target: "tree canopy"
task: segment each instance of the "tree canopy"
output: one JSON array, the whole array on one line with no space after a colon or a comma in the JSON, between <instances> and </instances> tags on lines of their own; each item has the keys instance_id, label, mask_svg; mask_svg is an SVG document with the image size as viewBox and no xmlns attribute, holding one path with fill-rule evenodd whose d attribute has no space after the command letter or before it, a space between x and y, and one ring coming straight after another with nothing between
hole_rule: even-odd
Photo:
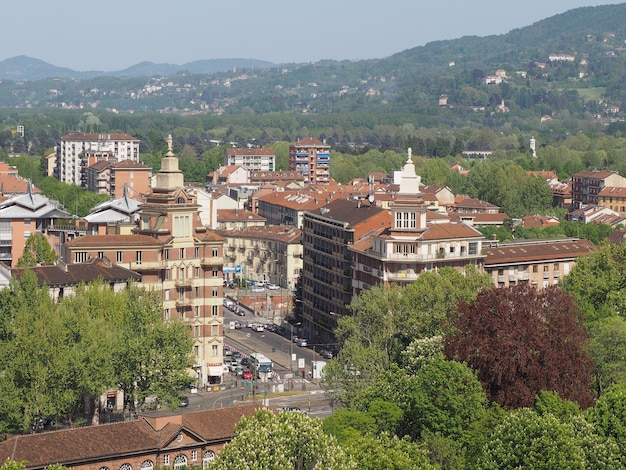
<instances>
[{"instance_id":1,"label":"tree canopy","mask_svg":"<svg viewBox=\"0 0 626 470\"><path fill-rule=\"evenodd\" d=\"M557 391L561 397L574 401L584 408L592 404L591 386L592 362L585 351L589 336L583 324L583 316L572 298L556 285L540 290L530 285L522 285L481 291L473 302L460 304L452 320L453 332L445 340L444 350L447 357L465 362L476 371L490 399L508 408L528 407L533 405L537 394L541 391Z\"/></svg>"}]
</instances>

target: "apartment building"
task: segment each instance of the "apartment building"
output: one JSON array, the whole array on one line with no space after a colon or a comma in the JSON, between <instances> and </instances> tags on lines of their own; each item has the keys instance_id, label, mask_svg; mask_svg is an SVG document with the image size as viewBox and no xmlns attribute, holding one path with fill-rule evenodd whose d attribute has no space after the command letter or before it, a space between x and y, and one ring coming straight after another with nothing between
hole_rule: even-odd
<instances>
[{"instance_id":1,"label":"apartment building","mask_svg":"<svg viewBox=\"0 0 626 470\"><path fill-rule=\"evenodd\" d=\"M90 161L90 155L106 155L106 159L113 159L118 162L124 160L139 161L139 140L127 134L114 134L82 133L68 133L61 137L56 147L55 177L61 181L69 184L82 185L84 169L94 163L93 157Z\"/></svg>"},{"instance_id":2,"label":"apartment building","mask_svg":"<svg viewBox=\"0 0 626 470\"><path fill-rule=\"evenodd\" d=\"M237 275L248 280L269 282L284 288L292 289L296 284L302 270L302 234L301 230L292 226L251 226L228 230L221 230L217 233L225 239L224 271L229 270L232 274L231 279Z\"/></svg>"},{"instance_id":3,"label":"apartment building","mask_svg":"<svg viewBox=\"0 0 626 470\"><path fill-rule=\"evenodd\" d=\"M484 237L479 231L464 223L451 222L445 215L429 209L431 202L422 198L420 179L415 173L415 168L409 151L409 157L401 172L399 192L388 206L393 221L391 226L382 228L356 242L349 248L353 256L353 291L355 295L378 284L387 285L393 283L405 285L414 281L423 273L449 267L462 271L469 265L475 265L480 271L484 258L482 251Z\"/></svg>"},{"instance_id":4,"label":"apartment building","mask_svg":"<svg viewBox=\"0 0 626 470\"><path fill-rule=\"evenodd\" d=\"M108 160L102 160L90 166L85 170L86 178L86 183L83 187L89 191L99 194L106 194L113 198L117 198L121 197L125 191L132 197L140 197L150 191L151 169L142 163L130 160L124 160L119 162Z\"/></svg>"},{"instance_id":5,"label":"apartment building","mask_svg":"<svg viewBox=\"0 0 626 470\"><path fill-rule=\"evenodd\" d=\"M224 154L224 165L229 166L238 166L250 171L271 171L275 170L275 162L276 158L274 149L264 148L226 148Z\"/></svg>"},{"instance_id":6,"label":"apartment building","mask_svg":"<svg viewBox=\"0 0 626 470\"><path fill-rule=\"evenodd\" d=\"M18 259L22 256L27 239L33 234L44 234L50 244L58 253L60 244L66 240L85 233L85 229L69 223L71 217L68 212L61 209L58 203L40 194L33 192L32 185L28 183L27 193L15 195L0 202L0 261L11 268L17 264Z\"/></svg>"},{"instance_id":7,"label":"apartment building","mask_svg":"<svg viewBox=\"0 0 626 470\"><path fill-rule=\"evenodd\" d=\"M571 196L571 209L578 209L586 205L598 205L600 200L600 193L607 187L626 188L626 178L622 177L617 172L605 170L583 170L572 175ZM605 192L602 197L611 197Z\"/></svg>"},{"instance_id":8,"label":"apartment building","mask_svg":"<svg viewBox=\"0 0 626 470\"><path fill-rule=\"evenodd\" d=\"M330 179L329 174L330 146L313 138L305 138L289 146L289 160L290 170L294 170L300 172L306 179L309 184L327 184Z\"/></svg>"},{"instance_id":9,"label":"apartment building","mask_svg":"<svg viewBox=\"0 0 626 470\"><path fill-rule=\"evenodd\" d=\"M302 233L303 254L302 289L302 331L312 344L330 344L335 342L334 333L338 316L351 314L345 306L351 302L353 294L352 281L352 254L350 247L369 234L379 229L392 226L392 217L389 211L376 206L368 201L349 199L335 199L323 207L304 214Z\"/></svg>"},{"instance_id":10,"label":"apartment building","mask_svg":"<svg viewBox=\"0 0 626 470\"><path fill-rule=\"evenodd\" d=\"M536 240L523 240L505 243L491 242L485 249L484 271L492 277L495 287L506 287L522 283L529 283L540 288L545 288L562 280L573 268L578 258L585 256L597 249L588 239L568 239Z\"/></svg>"},{"instance_id":11,"label":"apartment building","mask_svg":"<svg viewBox=\"0 0 626 470\"><path fill-rule=\"evenodd\" d=\"M188 325L193 339L194 368L200 386L221 382L223 369L223 330L222 293L223 239L217 233L209 230L202 224L196 199L185 190L183 175L178 166L178 160L171 150L171 136L168 140L169 151L163 159L153 192L147 195L139 211L139 225L128 234L88 235L65 244L63 251L63 260L67 263L83 262L89 259L107 257L121 266L141 274L141 285L149 290L153 289L163 293L164 320L181 319Z\"/></svg>"}]
</instances>

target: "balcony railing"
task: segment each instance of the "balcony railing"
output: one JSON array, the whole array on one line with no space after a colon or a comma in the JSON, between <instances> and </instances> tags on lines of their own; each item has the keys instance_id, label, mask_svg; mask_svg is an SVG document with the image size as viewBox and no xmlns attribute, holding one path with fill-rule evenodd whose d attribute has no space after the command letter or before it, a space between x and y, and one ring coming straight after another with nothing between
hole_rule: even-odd
<instances>
[{"instance_id":1,"label":"balcony railing","mask_svg":"<svg viewBox=\"0 0 626 470\"><path fill-rule=\"evenodd\" d=\"M178 287L186 288L190 288L192 285L193 280L190 278L187 278L183 279L176 279L175 282L175 286Z\"/></svg>"},{"instance_id":2,"label":"balcony railing","mask_svg":"<svg viewBox=\"0 0 626 470\"><path fill-rule=\"evenodd\" d=\"M222 266L224 263L224 258L222 257L202 257L200 261L202 266Z\"/></svg>"}]
</instances>

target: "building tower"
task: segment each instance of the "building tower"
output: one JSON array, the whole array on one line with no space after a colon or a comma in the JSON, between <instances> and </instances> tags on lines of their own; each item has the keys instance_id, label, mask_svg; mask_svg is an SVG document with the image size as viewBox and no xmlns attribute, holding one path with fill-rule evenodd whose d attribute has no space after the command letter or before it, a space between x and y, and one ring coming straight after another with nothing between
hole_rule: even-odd
<instances>
[{"instance_id":1,"label":"building tower","mask_svg":"<svg viewBox=\"0 0 626 470\"><path fill-rule=\"evenodd\" d=\"M329 172L330 146L313 138L305 138L289 146L289 160L290 170L300 172L306 179L307 183L314 185L321 184L328 184L329 180Z\"/></svg>"}]
</instances>

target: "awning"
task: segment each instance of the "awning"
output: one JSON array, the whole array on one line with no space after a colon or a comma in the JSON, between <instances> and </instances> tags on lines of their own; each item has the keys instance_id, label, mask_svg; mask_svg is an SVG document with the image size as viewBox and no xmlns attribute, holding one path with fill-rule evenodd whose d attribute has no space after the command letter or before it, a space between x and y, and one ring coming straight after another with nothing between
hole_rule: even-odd
<instances>
[{"instance_id":1,"label":"awning","mask_svg":"<svg viewBox=\"0 0 626 470\"><path fill-rule=\"evenodd\" d=\"M223 367L221 366L209 366L208 369L208 376L214 376L214 377L223 375Z\"/></svg>"}]
</instances>

